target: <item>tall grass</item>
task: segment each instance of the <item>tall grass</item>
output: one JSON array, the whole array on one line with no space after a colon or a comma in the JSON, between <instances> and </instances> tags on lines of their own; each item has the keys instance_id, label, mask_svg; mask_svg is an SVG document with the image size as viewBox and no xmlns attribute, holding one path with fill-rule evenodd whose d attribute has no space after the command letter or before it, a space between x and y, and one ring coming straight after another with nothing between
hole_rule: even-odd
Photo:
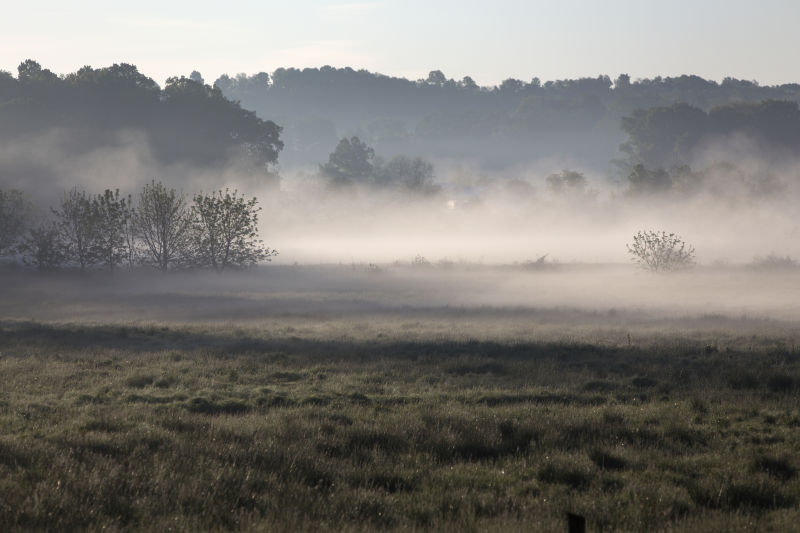
<instances>
[{"instance_id":1,"label":"tall grass","mask_svg":"<svg viewBox=\"0 0 800 533\"><path fill-rule=\"evenodd\" d=\"M737 331L712 332L717 348L710 350L711 338L638 333L633 344L618 334L618 342L499 340L431 333L423 322L369 339L353 333L362 326L344 323L327 332L274 322L269 330L157 324L52 324L6 321L0 329L0 530L138 530L499 531L562 530L567 510L587 517L591 530L745 531L753 523L763 530L790 530L798 520L800 425L800 355L775 337L739 339Z\"/></svg>"}]
</instances>

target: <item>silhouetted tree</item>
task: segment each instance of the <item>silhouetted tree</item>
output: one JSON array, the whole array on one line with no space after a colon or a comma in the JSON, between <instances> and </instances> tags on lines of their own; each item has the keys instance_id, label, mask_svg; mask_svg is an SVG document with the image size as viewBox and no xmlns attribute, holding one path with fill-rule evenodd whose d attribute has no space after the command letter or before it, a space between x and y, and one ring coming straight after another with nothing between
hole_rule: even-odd
<instances>
[{"instance_id":1,"label":"silhouetted tree","mask_svg":"<svg viewBox=\"0 0 800 533\"><path fill-rule=\"evenodd\" d=\"M432 164L420 158L413 158L405 156L396 156L387 163L376 168L376 185L391 186L417 193L428 194L437 192L441 189L433 183L433 168Z\"/></svg>"},{"instance_id":2,"label":"silhouetted tree","mask_svg":"<svg viewBox=\"0 0 800 533\"><path fill-rule=\"evenodd\" d=\"M367 182L372 176L374 168L372 162L375 156L374 150L356 136L349 139L345 138L340 140L334 151L330 154L328 162L320 167L322 173L328 177L336 185L350 184L356 182Z\"/></svg>"}]
</instances>

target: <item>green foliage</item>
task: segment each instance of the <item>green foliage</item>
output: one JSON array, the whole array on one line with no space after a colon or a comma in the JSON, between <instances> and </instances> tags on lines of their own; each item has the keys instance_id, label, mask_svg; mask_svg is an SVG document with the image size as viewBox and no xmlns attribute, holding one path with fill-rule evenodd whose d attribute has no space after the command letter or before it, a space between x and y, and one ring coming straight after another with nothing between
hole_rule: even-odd
<instances>
[{"instance_id":1,"label":"green foliage","mask_svg":"<svg viewBox=\"0 0 800 533\"><path fill-rule=\"evenodd\" d=\"M686 243L677 235L673 233L650 231L639 231L633 238L633 243L626 245L633 261L640 266L653 272L673 271L692 267L695 263L694 256L694 247Z\"/></svg>"},{"instance_id":2,"label":"green foliage","mask_svg":"<svg viewBox=\"0 0 800 533\"><path fill-rule=\"evenodd\" d=\"M195 196L193 205L195 249L196 262L201 266L209 266L218 272L233 267L245 267L254 265L262 261L269 261L277 252L263 246L258 237L258 208L256 198L246 199L235 190L232 192L227 189L209 194L200 194Z\"/></svg>"}]
</instances>

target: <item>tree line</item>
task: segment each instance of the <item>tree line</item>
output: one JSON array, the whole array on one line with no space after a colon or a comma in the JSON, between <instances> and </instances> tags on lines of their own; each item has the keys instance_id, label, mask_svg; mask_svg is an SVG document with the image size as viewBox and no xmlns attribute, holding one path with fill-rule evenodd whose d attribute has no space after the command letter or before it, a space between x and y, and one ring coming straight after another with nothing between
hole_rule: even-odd
<instances>
[{"instance_id":1,"label":"tree line","mask_svg":"<svg viewBox=\"0 0 800 533\"><path fill-rule=\"evenodd\" d=\"M693 190L711 175L727 175L729 180L747 179L752 192L774 192L780 188L774 176L740 176L741 171L730 163L717 163L710 167L695 171L690 167L696 156L713 147L716 142L724 142L739 134L754 145L762 157L776 159L786 155L798 157L800 145L800 109L798 102L767 100L760 102L740 102L714 107L707 111L685 103L637 110L622 119L622 127L629 138L620 146L625 158L619 162L627 169L628 182L631 190L637 192L660 192L677 189Z\"/></svg>"},{"instance_id":2,"label":"tree line","mask_svg":"<svg viewBox=\"0 0 800 533\"><path fill-rule=\"evenodd\" d=\"M726 78L721 82L690 75L635 80L624 73L615 79L605 75L575 79L543 81L535 77L530 80L507 79L495 86L480 86L469 76L456 80L435 69L426 78L416 80L387 76L363 70L325 66L321 68L284 68L252 75L221 76L213 83L228 97L263 116L278 120L285 128L286 149L282 157L285 164L318 162L339 138L356 136L382 152L415 153L427 158L448 157L477 161L484 166L505 167L548 156L564 156L588 166L605 166L616 154L625 137L620 120L635 111L684 103L704 111L736 102L758 102L769 100L800 102L800 84L762 86L753 81Z\"/></svg>"},{"instance_id":3,"label":"tree line","mask_svg":"<svg viewBox=\"0 0 800 533\"><path fill-rule=\"evenodd\" d=\"M205 268L220 271L249 267L270 260L278 252L265 246L258 236L258 203L255 197L250 198L228 189L196 194L189 199L184 194L153 180L142 189L136 198L107 189L96 195L74 188L64 193L59 203L50 209L49 216L36 216L34 206L18 190L0 190L0 257L41 270L69 267L81 269L106 269L112 271L121 267L132 269L141 266L150 266L162 271L193 268Z\"/></svg>"},{"instance_id":4,"label":"tree line","mask_svg":"<svg viewBox=\"0 0 800 533\"><path fill-rule=\"evenodd\" d=\"M114 133L123 130L132 130L144 133L155 157L161 163L183 162L211 167L226 165L234 157L243 171L247 171L256 176L267 177L283 146L280 136L282 128L270 120L262 120L255 113L226 98L219 89L182 76L169 78L163 88L150 78L139 72L136 66L124 63L96 69L87 65L75 72L59 76L30 58L19 65L16 78L10 72L0 71L0 142L31 137L57 128L69 132L69 152L82 153L117 142Z\"/></svg>"}]
</instances>

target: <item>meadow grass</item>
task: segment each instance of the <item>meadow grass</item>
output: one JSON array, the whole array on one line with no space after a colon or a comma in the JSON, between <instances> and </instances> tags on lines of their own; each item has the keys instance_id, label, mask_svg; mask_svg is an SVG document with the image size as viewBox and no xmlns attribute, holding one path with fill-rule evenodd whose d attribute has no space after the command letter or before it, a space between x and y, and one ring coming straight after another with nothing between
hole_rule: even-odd
<instances>
[{"instance_id":1,"label":"meadow grass","mask_svg":"<svg viewBox=\"0 0 800 533\"><path fill-rule=\"evenodd\" d=\"M547 322L564 311L541 315L450 312L438 320L425 311L401 310L378 316L362 315L334 319L282 316L257 324L52 322L4 320L0 326L0 530L285 531L565 531L567 511L585 516L590 531L785 531L797 529L800 497L800 354L786 329L719 327L679 331L645 326L632 330L595 323L576 329Z\"/></svg>"}]
</instances>

